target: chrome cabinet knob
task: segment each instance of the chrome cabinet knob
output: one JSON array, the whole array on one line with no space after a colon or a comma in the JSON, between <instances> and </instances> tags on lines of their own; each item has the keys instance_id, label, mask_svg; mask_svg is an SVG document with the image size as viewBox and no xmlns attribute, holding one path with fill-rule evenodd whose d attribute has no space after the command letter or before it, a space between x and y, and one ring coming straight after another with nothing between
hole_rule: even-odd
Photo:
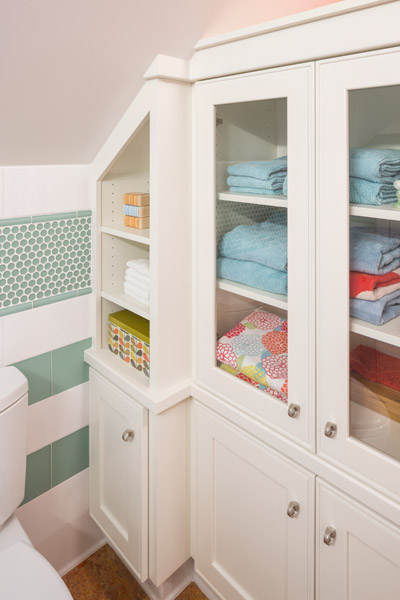
<instances>
[{"instance_id":1,"label":"chrome cabinet knob","mask_svg":"<svg viewBox=\"0 0 400 600\"><path fill-rule=\"evenodd\" d=\"M327 422L325 426L324 433L326 437L331 438L335 437L337 432L337 426L335 423L331 422Z\"/></svg>"},{"instance_id":2,"label":"chrome cabinet knob","mask_svg":"<svg viewBox=\"0 0 400 600\"><path fill-rule=\"evenodd\" d=\"M300 510L300 506L298 502L294 501L291 501L288 506L287 510L287 514L290 518L294 518L298 515Z\"/></svg>"},{"instance_id":3,"label":"chrome cabinet knob","mask_svg":"<svg viewBox=\"0 0 400 600\"><path fill-rule=\"evenodd\" d=\"M288 408L288 413L289 417L294 418L298 417L300 413L300 406L296 404L292 403L291 403Z\"/></svg>"},{"instance_id":4,"label":"chrome cabinet knob","mask_svg":"<svg viewBox=\"0 0 400 600\"><path fill-rule=\"evenodd\" d=\"M336 532L335 528L331 527L327 527L325 530L323 539L325 544L329 546L333 545L335 541L336 537Z\"/></svg>"},{"instance_id":5,"label":"chrome cabinet knob","mask_svg":"<svg viewBox=\"0 0 400 600\"><path fill-rule=\"evenodd\" d=\"M124 431L122 435L122 440L125 442L129 442L133 440L134 438L134 431L129 429L128 429Z\"/></svg>"}]
</instances>

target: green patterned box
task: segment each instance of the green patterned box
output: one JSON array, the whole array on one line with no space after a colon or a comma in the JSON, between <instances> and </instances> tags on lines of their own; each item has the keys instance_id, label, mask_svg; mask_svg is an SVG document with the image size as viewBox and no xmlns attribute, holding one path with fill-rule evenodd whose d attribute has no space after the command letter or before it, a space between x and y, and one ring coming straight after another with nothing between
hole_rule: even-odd
<instances>
[{"instance_id":1,"label":"green patterned box","mask_svg":"<svg viewBox=\"0 0 400 600\"><path fill-rule=\"evenodd\" d=\"M129 363L136 369L145 374L148 378L150 375L150 346L149 331L150 325L148 320L127 310L123 310L109 315L108 322L108 343L110 351L121 358L124 362Z\"/></svg>"}]
</instances>

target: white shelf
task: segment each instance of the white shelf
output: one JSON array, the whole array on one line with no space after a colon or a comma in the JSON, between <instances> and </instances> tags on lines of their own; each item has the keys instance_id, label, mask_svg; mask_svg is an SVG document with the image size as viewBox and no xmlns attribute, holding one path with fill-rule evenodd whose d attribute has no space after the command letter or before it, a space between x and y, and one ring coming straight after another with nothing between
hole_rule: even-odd
<instances>
[{"instance_id":1,"label":"white shelf","mask_svg":"<svg viewBox=\"0 0 400 600\"><path fill-rule=\"evenodd\" d=\"M229 292L251 299L255 300L268 305L287 310L288 308L287 296L273 293L258 289L239 283L223 279L217 279L217 288Z\"/></svg>"},{"instance_id":2,"label":"white shelf","mask_svg":"<svg viewBox=\"0 0 400 600\"><path fill-rule=\"evenodd\" d=\"M377 219L393 220L400 221L400 208L394 208L392 204L381 206L372 206L358 205L350 204L350 216L355 216L372 218Z\"/></svg>"},{"instance_id":3,"label":"white shelf","mask_svg":"<svg viewBox=\"0 0 400 600\"><path fill-rule=\"evenodd\" d=\"M111 226L101 226L101 232L117 237L141 243L146 245L150 245L150 229L137 229L126 226L122 224L114 224Z\"/></svg>"},{"instance_id":4,"label":"white shelf","mask_svg":"<svg viewBox=\"0 0 400 600\"><path fill-rule=\"evenodd\" d=\"M378 326L359 319L353 318L350 319L350 328L351 332L359 334L376 340L400 347L400 316L382 325Z\"/></svg>"},{"instance_id":5,"label":"white shelf","mask_svg":"<svg viewBox=\"0 0 400 600\"><path fill-rule=\"evenodd\" d=\"M122 285L116 286L103 290L101 293L102 298L110 301L134 313L143 317L148 320L150 320L149 306L141 303L137 301L128 295L124 293L123 287Z\"/></svg>"},{"instance_id":6,"label":"white shelf","mask_svg":"<svg viewBox=\"0 0 400 600\"><path fill-rule=\"evenodd\" d=\"M107 348L102 348L98 350L92 349L85 351L85 359L91 366L95 366L102 373L103 369L112 370L115 374L124 379L127 380L139 390L148 395L149 385L149 378L141 372L137 370L130 364L124 362L119 356L115 355Z\"/></svg>"},{"instance_id":7,"label":"white shelf","mask_svg":"<svg viewBox=\"0 0 400 600\"><path fill-rule=\"evenodd\" d=\"M217 194L217 198L218 200L234 202L246 203L262 205L276 207L287 208L288 204L287 197L274 195L275 196L261 195L245 195L234 193L227 191L225 191Z\"/></svg>"}]
</instances>

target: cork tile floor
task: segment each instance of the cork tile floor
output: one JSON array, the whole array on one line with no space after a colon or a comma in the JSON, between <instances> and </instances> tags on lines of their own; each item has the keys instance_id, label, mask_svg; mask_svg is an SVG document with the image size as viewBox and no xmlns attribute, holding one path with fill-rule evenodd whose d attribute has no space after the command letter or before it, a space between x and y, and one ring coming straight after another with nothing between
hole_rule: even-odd
<instances>
[{"instance_id":1,"label":"cork tile floor","mask_svg":"<svg viewBox=\"0 0 400 600\"><path fill-rule=\"evenodd\" d=\"M62 578L66 584L74 600L150 600L146 594L109 546L105 545ZM205 596L193 582L175 600L208 600Z\"/></svg>"}]
</instances>

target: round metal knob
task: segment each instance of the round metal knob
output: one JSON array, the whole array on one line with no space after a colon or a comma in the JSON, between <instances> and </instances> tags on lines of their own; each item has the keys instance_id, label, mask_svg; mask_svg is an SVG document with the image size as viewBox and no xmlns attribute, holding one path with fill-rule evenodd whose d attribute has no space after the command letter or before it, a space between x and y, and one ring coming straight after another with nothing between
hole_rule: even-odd
<instances>
[{"instance_id":1,"label":"round metal knob","mask_svg":"<svg viewBox=\"0 0 400 600\"><path fill-rule=\"evenodd\" d=\"M298 417L300 413L300 406L296 404L292 403L291 403L288 408L288 413L289 417L294 418Z\"/></svg>"},{"instance_id":2,"label":"round metal knob","mask_svg":"<svg viewBox=\"0 0 400 600\"><path fill-rule=\"evenodd\" d=\"M129 442L133 440L134 436L134 432L135 431L128 429L124 431L122 435L122 440L125 442Z\"/></svg>"},{"instance_id":3,"label":"round metal knob","mask_svg":"<svg viewBox=\"0 0 400 600\"><path fill-rule=\"evenodd\" d=\"M325 428L324 433L326 437L331 438L335 437L337 432L337 426L335 423L331 422L327 422L325 426Z\"/></svg>"},{"instance_id":4,"label":"round metal knob","mask_svg":"<svg viewBox=\"0 0 400 600\"><path fill-rule=\"evenodd\" d=\"M290 518L294 518L298 515L300 510L300 506L298 502L294 501L291 501L288 506L287 510L287 514Z\"/></svg>"},{"instance_id":5,"label":"round metal knob","mask_svg":"<svg viewBox=\"0 0 400 600\"><path fill-rule=\"evenodd\" d=\"M329 546L333 545L335 541L336 537L336 532L335 528L331 527L327 527L325 530L324 535L324 543Z\"/></svg>"}]
</instances>

